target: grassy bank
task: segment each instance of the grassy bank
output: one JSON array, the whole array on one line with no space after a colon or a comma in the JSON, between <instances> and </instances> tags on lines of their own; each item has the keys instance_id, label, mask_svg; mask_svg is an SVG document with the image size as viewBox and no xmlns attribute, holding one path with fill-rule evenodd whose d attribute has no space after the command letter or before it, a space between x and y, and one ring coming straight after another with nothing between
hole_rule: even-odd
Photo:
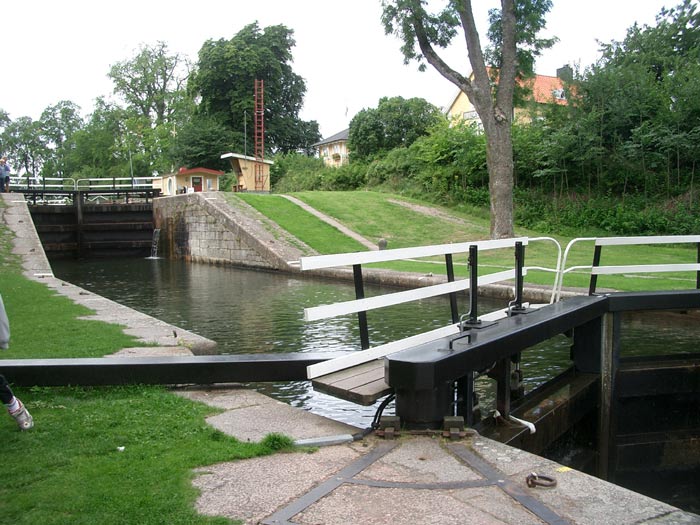
<instances>
[{"instance_id":1,"label":"grassy bank","mask_svg":"<svg viewBox=\"0 0 700 525\"><path fill-rule=\"evenodd\" d=\"M26 403L35 419L35 429L22 433L8 415L0 415L0 441L2 445L3 482L0 486L0 521L17 525L80 524L224 524L232 521L198 515L193 508L197 494L190 482L193 468L230 460L273 453L284 440L269 439L260 443L242 443L210 427L205 421L206 416L217 413L217 409L179 397L161 386L131 386L114 388L15 388L15 393ZM92 312L22 276L19 259L10 253L11 233L0 224L0 290L10 318L12 334L10 350L0 353L0 358L87 357L106 355L125 347L141 345L133 338L124 334L119 326L77 318Z\"/></svg>"},{"instance_id":2,"label":"grassy bank","mask_svg":"<svg viewBox=\"0 0 700 525\"><path fill-rule=\"evenodd\" d=\"M489 235L489 219L484 211L439 208L406 198L379 192L351 191L347 192L299 192L294 196L332 217L351 229L375 243L381 238L387 239L389 248L396 248L487 239ZM275 221L281 226L322 254L361 251L366 249L335 229L280 196L266 195L238 194L235 198L241 198ZM696 262L696 247L659 245L652 248L642 246L622 246L606 248L601 261L602 265L637 264L642 260L651 264ZM636 274L599 277L598 287L632 291L663 289L686 289L695 287L695 277L688 272L668 274ZM546 241L533 241L526 249L526 265L555 268L558 251L553 243ZM513 254L511 250L495 250L479 254L480 273L487 273L513 267ZM383 268L423 273L444 274L444 264L440 258L424 261L400 261L376 265ZM593 255L593 242L581 242L572 249L567 260L567 267L591 265ZM590 271L582 270L566 274L564 286L588 288ZM526 283L552 285L553 273L533 270L526 276ZM569 236L554 236L563 249L573 237L600 237L599 231L581 231ZM467 276L466 255L455 259L457 276ZM516 236L543 237L539 232L516 227ZM323 243L316 241L323 230ZM439 213L429 212L424 208L432 208Z\"/></svg>"}]
</instances>

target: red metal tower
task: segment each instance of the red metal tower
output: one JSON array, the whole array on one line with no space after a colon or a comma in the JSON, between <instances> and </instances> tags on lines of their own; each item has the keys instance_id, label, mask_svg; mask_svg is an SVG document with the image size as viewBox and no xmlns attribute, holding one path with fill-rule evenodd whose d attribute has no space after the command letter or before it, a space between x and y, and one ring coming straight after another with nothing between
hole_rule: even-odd
<instances>
[{"instance_id":1,"label":"red metal tower","mask_svg":"<svg viewBox=\"0 0 700 525\"><path fill-rule=\"evenodd\" d=\"M255 191L265 191L266 177L264 169L264 81L255 79L254 88L254 144L255 166Z\"/></svg>"}]
</instances>

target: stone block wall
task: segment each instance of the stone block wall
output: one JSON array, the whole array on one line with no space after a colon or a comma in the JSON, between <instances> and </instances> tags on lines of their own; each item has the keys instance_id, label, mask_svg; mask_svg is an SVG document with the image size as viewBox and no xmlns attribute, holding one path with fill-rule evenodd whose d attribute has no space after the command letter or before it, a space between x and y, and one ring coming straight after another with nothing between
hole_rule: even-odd
<instances>
[{"instance_id":1,"label":"stone block wall","mask_svg":"<svg viewBox=\"0 0 700 525\"><path fill-rule=\"evenodd\" d=\"M244 203L230 204L217 192L202 192L154 199L153 204L155 227L160 229L159 253L166 257L218 264L232 264L240 266L288 271L298 271L287 263L298 260L300 256L309 254L310 250L301 250L294 247L286 238L289 234Z\"/></svg>"}]
</instances>

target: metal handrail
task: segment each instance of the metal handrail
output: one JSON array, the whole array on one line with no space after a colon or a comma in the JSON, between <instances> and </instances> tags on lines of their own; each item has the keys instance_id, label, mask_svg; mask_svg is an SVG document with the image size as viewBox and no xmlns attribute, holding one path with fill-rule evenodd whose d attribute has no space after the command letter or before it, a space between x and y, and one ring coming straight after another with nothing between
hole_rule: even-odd
<instances>
[{"instance_id":1,"label":"metal handrail","mask_svg":"<svg viewBox=\"0 0 700 525\"><path fill-rule=\"evenodd\" d=\"M592 275L606 274L611 275L625 273L659 273L681 271L696 271L700 274L700 260L696 263L686 264L630 265L600 266L595 262L596 258L595 253L592 264L566 267L566 262L572 247L576 244L582 242L594 242L598 255L602 246L644 245L661 244L678 244L693 243L700 246L700 235L674 235L669 236L644 236L622 237L586 237L573 239L567 244L559 274L559 280L556 290L556 301L560 301L564 275L570 272L583 269L590 270Z\"/></svg>"},{"instance_id":2,"label":"metal handrail","mask_svg":"<svg viewBox=\"0 0 700 525\"><path fill-rule=\"evenodd\" d=\"M161 177L111 177L109 178L92 178L78 179L76 182L76 189L126 189L130 188L137 189L152 189L152 181Z\"/></svg>"},{"instance_id":3,"label":"metal handrail","mask_svg":"<svg viewBox=\"0 0 700 525\"><path fill-rule=\"evenodd\" d=\"M556 293L561 273L562 263L562 250L561 245L555 238L543 236L541 237L530 238L529 241L548 241L554 243L557 249L557 257L556 268L551 268L535 266L526 266L524 270L536 270L555 273L555 278L552 287L552 291L550 299L550 304L556 302L557 298Z\"/></svg>"},{"instance_id":4,"label":"metal handrail","mask_svg":"<svg viewBox=\"0 0 700 525\"><path fill-rule=\"evenodd\" d=\"M54 190L76 191L76 182L73 178L50 177L38 177L27 175L23 176L15 176L10 178L11 187L17 186L28 189L35 188Z\"/></svg>"}]
</instances>

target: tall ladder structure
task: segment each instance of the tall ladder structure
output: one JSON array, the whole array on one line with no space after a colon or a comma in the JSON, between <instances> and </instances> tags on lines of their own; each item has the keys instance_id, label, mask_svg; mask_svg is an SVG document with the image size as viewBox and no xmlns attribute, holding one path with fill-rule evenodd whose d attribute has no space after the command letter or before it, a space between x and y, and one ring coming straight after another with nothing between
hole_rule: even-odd
<instances>
[{"instance_id":1,"label":"tall ladder structure","mask_svg":"<svg viewBox=\"0 0 700 525\"><path fill-rule=\"evenodd\" d=\"M264 81L255 79L254 88L254 148L255 164L254 168L255 182L255 191L265 191L266 177L264 170Z\"/></svg>"}]
</instances>

